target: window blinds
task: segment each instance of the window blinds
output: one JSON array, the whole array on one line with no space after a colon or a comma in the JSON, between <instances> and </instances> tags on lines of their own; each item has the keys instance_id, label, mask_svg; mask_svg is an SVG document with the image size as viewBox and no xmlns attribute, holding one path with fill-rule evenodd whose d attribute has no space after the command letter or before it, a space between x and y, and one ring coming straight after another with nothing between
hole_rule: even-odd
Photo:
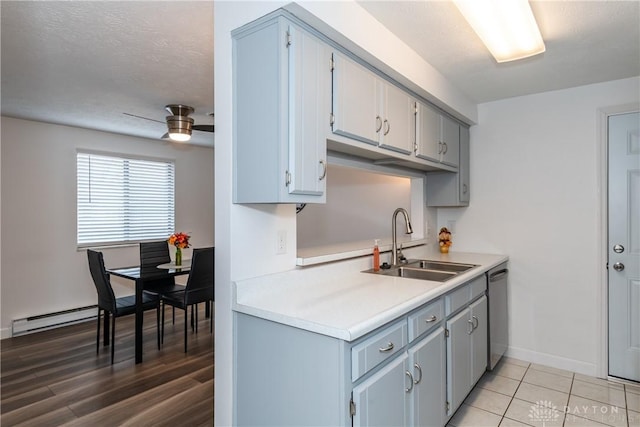
<instances>
[{"instance_id":1,"label":"window blinds","mask_svg":"<svg viewBox=\"0 0 640 427\"><path fill-rule=\"evenodd\" d=\"M154 161L77 152L77 243L79 247L122 244L157 239L165 239L175 230L175 170L174 163L169 161Z\"/></svg>"}]
</instances>

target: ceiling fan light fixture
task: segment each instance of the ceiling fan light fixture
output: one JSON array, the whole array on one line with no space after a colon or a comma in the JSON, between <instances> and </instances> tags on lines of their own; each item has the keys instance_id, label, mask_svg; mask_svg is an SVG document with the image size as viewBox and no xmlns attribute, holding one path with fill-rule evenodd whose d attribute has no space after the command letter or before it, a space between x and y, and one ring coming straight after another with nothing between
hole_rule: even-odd
<instances>
[{"instance_id":1,"label":"ceiling fan light fixture","mask_svg":"<svg viewBox=\"0 0 640 427\"><path fill-rule=\"evenodd\" d=\"M486 46L498 63L527 58L544 52L546 48L530 6L527 0L453 0L456 6Z\"/></svg>"},{"instance_id":2,"label":"ceiling fan light fixture","mask_svg":"<svg viewBox=\"0 0 640 427\"><path fill-rule=\"evenodd\" d=\"M169 138L174 141L183 142L189 141L191 137L194 120L190 117L174 115L166 117Z\"/></svg>"}]
</instances>

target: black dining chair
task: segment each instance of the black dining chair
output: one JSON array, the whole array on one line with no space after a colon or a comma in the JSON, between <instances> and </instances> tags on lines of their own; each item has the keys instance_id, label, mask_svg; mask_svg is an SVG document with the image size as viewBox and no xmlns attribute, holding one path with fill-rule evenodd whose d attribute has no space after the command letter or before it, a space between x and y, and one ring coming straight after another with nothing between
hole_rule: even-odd
<instances>
[{"instance_id":1,"label":"black dining chair","mask_svg":"<svg viewBox=\"0 0 640 427\"><path fill-rule=\"evenodd\" d=\"M204 302L211 305L210 326L210 333L213 329L213 315L214 289L214 247L194 249L192 254L191 269L188 278L185 290L161 295L163 303L184 310L184 351L187 352L187 310L189 306L193 306L199 303ZM161 324L161 341L163 341L164 335L164 311L163 309ZM195 312L195 332L197 332L197 309Z\"/></svg>"},{"instance_id":2,"label":"black dining chair","mask_svg":"<svg viewBox=\"0 0 640 427\"><path fill-rule=\"evenodd\" d=\"M171 261L168 242L165 240L160 241L144 242L139 243L140 257L140 265L143 270L146 268L155 269L158 265L172 262ZM156 294L160 297L164 294L179 291L184 291L185 286L174 283L176 278L172 277L151 281L145 281L144 287L146 291ZM175 322L175 308L172 308L172 318L174 324ZM164 311L164 306L161 310Z\"/></svg>"},{"instance_id":3,"label":"black dining chair","mask_svg":"<svg viewBox=\"0 0 640 427\"><path fill-rule=\"evenodd\" d=\"M100 341L100 332L101 314L103 311L105 316L111 316L111 365L114 361L115 337L115 319L127 315L134 314L136 310L135 295L116 298L110 282L109 276L106 272L102 253L94 250L87 250L89 269L98 294L98 309L97 326L96 353L99 353ZM160 299L158 295L143 291L143 310L156 309L157 326L160 319ZM157 340L158 350L160 347L160 331L157 327Z\"/></svg>"}]
</instances>

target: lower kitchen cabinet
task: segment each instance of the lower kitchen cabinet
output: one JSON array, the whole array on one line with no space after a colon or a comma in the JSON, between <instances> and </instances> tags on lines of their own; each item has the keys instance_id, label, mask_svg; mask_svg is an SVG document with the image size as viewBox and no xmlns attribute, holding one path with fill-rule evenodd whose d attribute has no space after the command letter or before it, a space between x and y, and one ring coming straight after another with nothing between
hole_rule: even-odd
<instances>
[{"instance_id":1,"label":"lower kitchen cabinet","mask_svg":"<svg viewBox=\"0 0 640 427\"><path fill-rule=\"evenodd\" d=\"M445 403L446 397L445 350L444 329L440 327L435 331L421 340L399 356L390 364L353 389L353 407L354 411L353 426L395 426L440 427L445 424L446 410Z\"/></svg>"},{"instance_id":2,"label":"lower kitchen cabinet","mask_svg":"<svg viewBox=\"0 0 640 427\"><path fill-rule=\"evenodd\" d=\"M411 426L418 426L439 427L445 425L446 415L446 387L445 344L444 328L440 327L438 329L409 349L409 361L414 383L413 388L410 392L411 397L410 402Z\"/></svg>"},{"instance_id":3,"label":"lower kitchen cabinet","mask_svg":"<svg viewBox=\"0 0 640 427\"><path fill-rule=\"evenodd\" d=\"M443 427L485 370L487 363L487 318L486 275L471 280L351 342L238 312L234 313L235 387L234 425L242 426L277 425L297 425Z\"/></svg>"},{"instance_id":4,"label":"lower kitchen cabinet","mask_svg":"<svg viewBox=\"0 0 640 427\"><path fill-rule=\"evenodd\" d=\"M379 426L408 426L409 412L409 396L413 383L408 372L408 357L405 351L392 362L353 389L352 408L354 427Z\"/></svg>"},{"instance_id":5,"label":"lower kitchen cabinet","mask_svg":"<svg viewBox=\"0 0 640 427\"><path fill-rule=\"evenodd\" d=\"M453 414L459 407L478 380L486 370L487 362L487 299L484 295L459 313L449 319L446 323L446 328L448 332L447 343L447 372L449 415Z\"/></svg>"}]
</instances>

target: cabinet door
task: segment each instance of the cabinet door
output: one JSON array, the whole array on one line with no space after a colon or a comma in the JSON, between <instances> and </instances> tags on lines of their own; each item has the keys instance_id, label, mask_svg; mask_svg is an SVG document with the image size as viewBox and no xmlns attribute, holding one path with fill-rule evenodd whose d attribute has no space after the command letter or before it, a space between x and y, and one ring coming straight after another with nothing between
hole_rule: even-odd
<instances>
[{"instance_id":1,"label":"cabinet door","mask_svg":"<svg viewBox=\"0 0 640 427\"><path fill-rule=\"evenodd\" d=\"M471 313L471 318L473 322L474 329L471 335L471 367L472 371L471 382L471 387L479 380L486 370L488 359L488 323L487 300L485 295L470 306Z\"/></svg>"},{"instance_id":2,"label":"cabinet door","mask_svg":"<svg viewBox=\"0 0 640 427\"><path fill-rule=\"evenodd\" d=\"M471 362L470 358L471 352L471 336L473 325L470 316L470 310L467 308L446 322L449 333L447 341L447 378L448 388L447 397L450 404L449 415L454 413L461 404L471 388Z\"/></svg>"},{"instance_id":3,"label":"cabinet door","mask_svg":"<svg viewBox=\"0 0 640 427\"><path fill-rule=\"evenodd\" d=\"M295 26L289 25L290 43L288 47L289 61L289 122L288 169L289 175L288 190L289 194L322 196L326 186L326 141L329 123L331 75L328 63L331 53L327 45Z\"/></svg>"},{"instance_id":4,"label":"cabinet door","mask_svg":"<svg viewBox=\"0 0 640 427\"><path fill-rule=\"evenodd\" d=\"M332 128L334 133L363 141L378 146L378 133L382 128L382 119L380 115L380 105L378 93L378 77L369 70L339 53L333 52L334 68L332 73L333 83L333 96L332 109L334 120Z\"/></svg>"},{"instance_id":5,"label":"cabinet door","mask_svg":"<svg viewBox=\"0 0 640 427\"><path fill-rule=\"evenodd\" d=\"M457 167L459 163L460 125L448 117L441 116L441 141L443 144L441 161L446 164Z\"/></svg>"},{"instance_id":6,"label":"cabinet door","mask_svg":"<svg viewBox=\"0 0 640 427\"><path fill-rule=\"evenodd\" d=\"M413 147L415 139L415 101L405 92L396 86L386 82L381 79L379 82L383 99L383 108L382 112L383 124L380 134L380 146L389 149L405 154L409 154L413 151Z\"/></svg>"},{"instance_id":7,"label":"cabinet door","mask_svg":"<svg viewBox=\"0 0 640 427\"><path fill-rule=\"evenodd\" d=\"M460 127L460 141L459 164L458 178L459 190L459 200L462 205L470 203L470 181L469 177L470 161L470 135L469 128L465 127Z\"/></svg>"},{"instance_id":8,"label":"cabinet door","mask_svg":"<svg viewBox=\"0 0 640 427\"><path fill-rule=\"evenodd\" d=\"M432 108L422 103L418 103L417 123L416 130L416 156L423 159L439 162L441 148L440 139L440 114Z\"/></svg>"},{"instance_id":9,"label":"cabinet door","mask_svg":"<svg viewBox=\"0 0 640 427\"><path fill-rule=\"evenodd\" d=\"M411 384L409 377L406 373L408 366L408 354L404 352L400 356L362 383L353 388L353 400L356 412L353 418L353 427L378 426L408 426L409 394L406 390Z\"/></svg>"},{"instance_id":10,"label":"cabinet door","mask_svg":"<svg viewBox=\"0 0 640 427\"><path fill-rule=\"evenodd\" d=\"M409 361L415 384L412 391L411 406L411 425L421 427L426 426L440 427L445 424L446 412L446 385L445 346L444 329L440 327L409 350Z\"/></svg>"}]
</instances>

